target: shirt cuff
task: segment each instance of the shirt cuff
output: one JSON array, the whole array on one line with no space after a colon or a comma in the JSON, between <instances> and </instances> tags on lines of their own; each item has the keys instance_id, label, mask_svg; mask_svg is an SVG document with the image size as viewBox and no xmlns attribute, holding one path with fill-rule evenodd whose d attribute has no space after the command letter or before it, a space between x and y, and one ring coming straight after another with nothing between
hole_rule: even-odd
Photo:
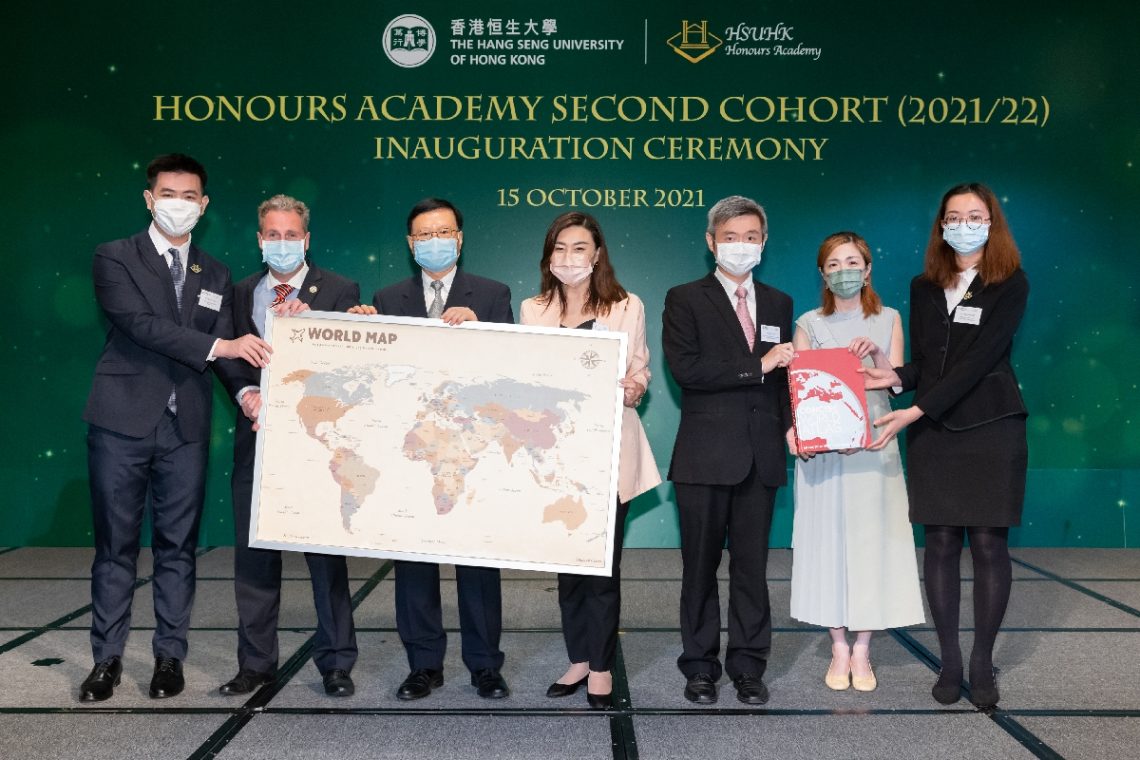
<instances>
[{"instance_id":1,"label":"shirt cuff","mask_svg":"<svg viewBox=\"0 0 1140 760\"><path fill-rule=\"evenodd\" d=\"M241 388L235 395L236 401L240 405L244 396L247 392L260 390L259 386L253 385L249 385Z\"/></svg>"},{"instance_id":2,"label":"shirt cuff","mask_svg":"<svg viewBox=\"0 0 1140 760\"><path fill-rule=\"evenodd\" d=\"M210 351L206 359L207 363L214 361L216 358L215 354L218 344L221 339L215 339L215 340L211 347Z\"/></svg>"}]
</instances>

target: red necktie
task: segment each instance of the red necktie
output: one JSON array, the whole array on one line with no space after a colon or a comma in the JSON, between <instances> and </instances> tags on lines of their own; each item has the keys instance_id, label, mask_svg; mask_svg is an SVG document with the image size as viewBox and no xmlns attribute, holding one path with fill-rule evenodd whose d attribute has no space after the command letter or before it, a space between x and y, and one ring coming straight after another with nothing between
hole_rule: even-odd
<instances>
[{"instance_id":1,"label":"red necktie","mask_svg":"<svg viewBox=\"0 0 1140 760\"><path fill-rule=\"evenodd\" d=\"M276 294L276 298L270 305L270 307L274 307L284 302L288 296L294 289L292 286L286 283L282 283L274 286L273 289Z\"/></svg>"},{"instance_id":2,"label":"red necktie","mask_svg":"<svg viewBox=\"0 0 1140 760\"><path fill-rule=\"evenodd\" d=\"M747 341L750 350L753 350L755 341L755 327L748 309L747 298L747 290L743 285L739 285L735 291L737 299L735 311Z\"/></svg>"}]
</instances>

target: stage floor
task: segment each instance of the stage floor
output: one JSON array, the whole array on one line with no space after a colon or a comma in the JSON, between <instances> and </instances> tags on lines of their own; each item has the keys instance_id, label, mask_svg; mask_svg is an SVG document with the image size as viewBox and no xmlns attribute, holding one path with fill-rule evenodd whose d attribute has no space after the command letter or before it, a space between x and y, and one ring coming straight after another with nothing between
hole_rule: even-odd
<instances>
[{"instance_id":1,"label":"stage floor","mask_svg":"<svg viewBox=\"0 0 1140 760\"><path fill-rule=\"evenodd\" d=\"M766 679L772 700L760 710L738 703L730 682L722 678L719 704L700 708L682 698L684 680L677 670L680 557L677 550L626 550L623 562L623 618L615 692L619 709L604 714L588 710L583 692L561 700L546 699L545 690L566 668L553 575L508 571L503 574L505 676L513 692L507 700L478 699L460 660L453 573L444 568L444 615L450 634L444 687L416 703L398 702L394 692L408 669L395 629L392 567L383 561L349 558L360 656L353 675L358 691L350 699L328 699L308 654L315 619L305 564L299 555L287 554L281 613L281 664L278 680L247 698L221 696L216 688L236 672L231 549L202 549L184 694L162 701L148 699L153 624L149 552L143 552L122 682L111 700L89 706L78 701L78 688L91 666L88 636L91 549L0 548L0 757L7 758L447 758L813 758L1135 758L1140 748L1140 550L1014 549L1014 591L995 655L1003 701L993 714L978 713L966 700L944 708L928 693L938 667L937 644L931 624L876 634L871 653L880 687L872 693L832 692L822 684L831 651L825 631L802 625L788 617L791 552L773 549L768 567L775 636ZM969 653L972 619L968 551L963 560L963 651ZM727 601L727 582L722 580L722 608Z\"/></svg>"}]
</instances>

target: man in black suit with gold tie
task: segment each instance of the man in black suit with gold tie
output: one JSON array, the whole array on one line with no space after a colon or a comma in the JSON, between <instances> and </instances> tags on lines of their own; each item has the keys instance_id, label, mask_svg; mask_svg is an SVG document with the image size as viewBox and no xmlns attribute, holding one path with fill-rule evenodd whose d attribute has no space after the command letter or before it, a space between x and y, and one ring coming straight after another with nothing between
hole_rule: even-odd
<instances>
[{"instance_id":1,"label":"man in black suit with gold tie","mask_svg":"<svg viewBox=\"0 0 1140 760\"><path fill-rule=\"evenodd\" d=\"M277 629L281 587L282 564L281 551L249 548L251 503L256 442L255 425L261 404L259 371L239 362L221 362L217 371L240 409L235 425L232 491L235 531L235 594L239 617L238 640L238 674L219 688L223 695L242 695L274 679L279 655ZM255 273L234 285L233 320L235 334L264 336L266 312L272 308L279 317L310 310L343 312L360 302L358 284L308 262L310 209L302 202L286 195L276 195L261 203L258 209L258 241L267 270ZM330 696L351 696L355 690L350 674L358 654L353 621L346 560L344 556L306 553L317 617L313 660L322 676L324 691Z\"/></svg>"},{"instance_id":2,"label":"man in black suit with gold tie","mask_svg":"<svg viewBox=\"0 0 1140 760\"><path fill-rule=\"evenodd\" d=\"M429 197L414 205L407 219L407 243L421 274L376 292L372 307L362 305L353 312L407 317L438 318L454 326L472 320L513 324L510 289L503 283L472 275L456 268L463 243L463 216L449 201ZM396 623L412 670L396 692L400 700L413 700L428 696L432 690L442 686L446 636L442 623L439 566L433 563L399 561L395 563ZM480 697L491 699L508 697L509 689L500 672L505 657L499 647L502 611L500 573L496 568L455 566L463 660Z\"/></svg>"},{"instance_id":3,"label":"man in black suit with gold tie","mask_svg":"<svg viewBox=\"0 0 1140 760\"><path fill-rule=\"evenodd\" d=\"M767 550L775 492L786 481L786 444L794 448L786 367L791 358L792 301L787 295L752 278L768 236L764 209L750 199L733 195L718 202L709 210L706 242L716 261L716 270L700 280L672 288L665 298L662 339L667 364L682 393L680 422L668 478L674 483L680 522L683 567L680 612L683 652L677 663L687 681L683 696L698 704L714 704L722 668L720 657L720 606L716 574L726 537L730 551L728 637L724 666L742 703L763 705L769 698L763 679L771 643L771 619L766 578Z\"/></svg>"},{"instance_id":4,"label":"man in black suit with gold tie","mask_svg":"<svg viewBox=\"0 0 1140 760\"><path fill-rule=\"evenodd\" d=\"M158 156L148 165L144 199L154 223L133 237L102 244L95 250L93 276L96 298L109 326L85 411L95 550L91 579L92 607L91 641L95 666L80 688L82 701L101 701L111 697L123 671L121 661L129 629L143 514L149 502L152 516L153 590L156 627L152 642L155 665L149 689L151 698L171 697L181 692L195 582L195 550L203 502L211 416L212 376L206 371L217 359L232 358L264 367L271 349L255 335L231 340L229 269L191 243L191 232L208 205L205 168L183 153Z\"/></svg>"}]
</instances>

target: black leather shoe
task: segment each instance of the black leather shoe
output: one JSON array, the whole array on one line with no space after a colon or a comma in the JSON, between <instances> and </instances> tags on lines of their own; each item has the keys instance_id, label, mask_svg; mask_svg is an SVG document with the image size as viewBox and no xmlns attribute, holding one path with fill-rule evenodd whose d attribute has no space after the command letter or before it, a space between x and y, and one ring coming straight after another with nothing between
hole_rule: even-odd
<instances>
[{"instance_id":1,"label":"black leather shoe","mask_svg":"<svg viewBox=\"0 0 1140 760\"><path fill-rule=\"evenodd\" d=\"M157 699L172 697L181 693L185 686L182 663L177 658L158 657L155 661L154 672L150 683L149 692L150 697Z\"/></svg>"},{"instance_id":2,"label":"black leather shoe","mask_svg":"<svg viewBox=\"0 0 1140 760\"><path fill-rule=\"evenodd\" d=\"M944 705L955 704L961 697L961 670L956 670L951 671L941 670L936 684L932 688L932 695L935 700Z\"/></svg>"},{"instance_id":3,"label":"black leather shoe","mask_svg":"<svg viewBox=\"0 0 1140 760\"><path fill-rule=\"evenodd\" d=\"M342 669L334 669L323 674L323 684L326 695L334 697L348 697L353 695L355 691L354 683L351 678L348 672Z\"/></svg>"},{"instance_id":4,"label":"black leather shoe","mask_svg":"<svg viewBox=\"0 0 1140 760\"><path fill-rule=\"evenodd\" d=\"M587 691L587 701L590 708L594 710L609 710L613 709L614 705L612 693L602 694L595 694Z\"/></svg>"},{"instance_id":5,"label":"black leather shoe","mask_svg":"<svg viewBox=\"0 0 1140 760\"><path fill-rule=\"evenodd\" d=\"M122 669L121 660L117 655L96 664L81 686L81 701L103 701L113 696L113 687L119 686Z\"/></svg>"},{"instance_id":6,"label":"black leather shoe","mask_svg":"<svg viewBox=\"0 0 1140 760\"><path fill-rule=\"evenodd\" d=\"M979 710L986 710L993 709L998 703L1000 696L996 680L996 671L992 668L976 673L971 667L970 690L970 700Z\"/></svg>"},{"instance_id":7,"label":"black leather shoe","mask_svg":"<svg viewBox=\"0 0 1140 760\"><path fill-rule=\"evenodd\" d=\"M716 682L709 673L698 673L688 677L684 693L685 699L698 704L712 704L717 702L717 691Z\"/></svg>"},{"instance_id":8,"label":"black leather shoe","mask_svg":"<svg viewBox=\"0 0 1140 760\"><path fill-rule=\"evenodd\" d=\"M420 699L430 695L432 690L442 687L444 683L442 670L426 669L418 669L412 671L399 687L396 695L398 699L406 701Z\"/></svg>"},{"instance_id":9,"label":"black leather shoe","mask_svg":"<svg viewBox=\"0 0 1140 760\"><path fill-rule=\"evenodd\" d=\"M498 699L508 697L510 692L506 682L498 670L487 668L473 672L471 676L471 685L477 687L477 692L480 697L487 699Z\"/></svg>"},{"instance_id":10,"label":"black leather shoe","mask_svg":"<svg viewBox=\"0 0 1140 760\"><path fill-rule=\"evenodd\" d=\"M768 703L770 693L761 678L748 674L742 674L733 679L733 683L736 689L738 700L743 703L756 705Z\"/></svg>"},{"instance_id":11,"label":"black leather shoe","mask_svg":"<svg viewBox=\"0 0 1140 760\"><path fill-rule=\"evenodd\" d=\"M582 678L578 681L571 684L565 684L557 682L553 683L547 690L546 695L549 698L559 698L569 696L577 692L579 688L587 684L588 679L588 675Z\"/></svg>"},{"instance_id":12,"label":"black leather shoe","mask_svg":"<svg viewBox=\"0 0 1140 760\"><path fill-rule=\"evenodd\" d=\"M276 677L271 673L261 673L244 669L239 670L238 674L219 688L219 692L224 695L243 695L251 692L262 685L273 682Z\"/></svg>"}]
</instances>

